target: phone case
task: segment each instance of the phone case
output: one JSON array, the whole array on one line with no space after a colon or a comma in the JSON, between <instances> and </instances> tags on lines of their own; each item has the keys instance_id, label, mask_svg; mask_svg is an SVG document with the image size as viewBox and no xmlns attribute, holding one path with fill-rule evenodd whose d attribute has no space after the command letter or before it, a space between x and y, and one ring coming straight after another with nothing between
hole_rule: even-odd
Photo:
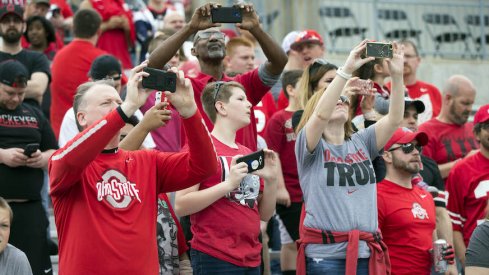
<instances>
[{"instance_id":1,"label":"phone case","mask_svg":"<svg viewBox=\"0 0 489 275\"><path fill-rule=\"evenodd\" d=\"M160 70L146 67L142 70L150 74L148 77L143 77L142 82L142 86L147 89L152 89L158 91L163 91L176 92L176 74L172 72L167 72Z\"/></svg>"},{"instance_id":2,"label":"phone case","mask_svg":"<svg viewBox=\"0 0 489 275\"><path fill-rule=\"evenodd\" d=\"M370 57L383 58L391 58L393 57L393 53L392 44L388 43L370 42L368 42L366 48L366 55Z\"/></svg>"},{"instance_id":3,"label":"phone case","mask_svg":"<svg viewBox=\"0 0 489 275\"><path fill-rule=\"evenodd\" d=\"M237 159L237 163L244 162L248 165L248 173L264 168L265 163L264 162L264 153L263 149L258 151L250 154Z\"/></svg>"},{"instance_id":4,"label":"phone case","mask_svg":"<svg viewBox=\"0 0 489 275\"><path fill-rule=\"evenodd\" d=\"M360 88L361 91L357 93L360 95L371 95L374 93L372 92L373 86L373 81L370 80L358 79L353 82L355 83L351 84L356 87Z\"/></svg>"},{"instance_id":5,"label":"phone case","mask_svg":"<svg viewBox=\"0 0 489 275\"><path fill-rule=\"evenodd\" d=\"M242 21L242 12L240 8L238 7L220 7L218 8L212 8L211 10L211 14L212 22L215 23L241 23Z\"/></svg>"}]
</instances>

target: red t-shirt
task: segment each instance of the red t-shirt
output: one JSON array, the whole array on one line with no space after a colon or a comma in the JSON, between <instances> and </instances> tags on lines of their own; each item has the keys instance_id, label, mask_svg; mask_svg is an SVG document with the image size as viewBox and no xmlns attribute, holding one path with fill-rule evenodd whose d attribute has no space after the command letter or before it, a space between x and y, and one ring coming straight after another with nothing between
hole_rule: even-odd
<instances>
[{"instance_id":1,"label":"red t-shirt","mask_svg":"<svg viewBox=\"0 0 489 275\"><path fill-rule=\"evenodd\" d=\"M456 164L451 170L446 182L446 191L448 195L447 209L452 220L453 230L462 232L464 239L465 245L468 246L470 238L476 226L484 221L488 199L489 185L489 160L479 152L471 156L467 157Z\"/></svg>"},{"instance_id":2,"label":"red t-shirt","mask_svg":"<svg viewBox=\"0 0 489 275\"><path fill-rule=\"evenodd\" d=\"M403 187L385 179L377 184L377 196L379 228L383 236L383 240L387 246L391 263L392 274L423 274L430 275L432 259L429 251L432 247L432 234L436 227L436 216L434 202L432 196L426 191L416 186L411 189Z\"/></svg>"},{"instance_id":3,"label":"red t-shirt","mask_svg":"<svg viewBox=\"0 0 489 275\"><path fill-rule=\"evenodd\" d=\"M238 75L232 78L224 74L221 81L235 81L243 85L248 99L254 107L261 101L263 96L270 90L270 87L265 85L258 76L258 68L244 74ZM247 147L253 151L256 151L257 147L257 128L255 123L250 123L249 125L239 130L236 134L236 142L237 142ZM218 81L211 76L201 72L194 78L190 78L193 87L195 99L198 108L201 113L205 114L201 100L201 95L204 88L208 83ZM213 124L207 115L203 115L205 123L211 132L213 128ZM253 111L250 117L252 122L257 120Z\"/></svg>"},{"instance_id":4,"label":"red t-shirt","mask_svg":"<svg viewBox=\"0 0 489 275\"><path fill-rule=\"evenodd\" d=\"M263 97L261 101L254 107L254 112L256 123L257 130L257 134L264 138L266 128L269 120L273 115L276 111L276 106L271 92L267 92Z\"/></svg>"},{"instance_id":5,"label":"red t-shirt","mask_svg":"<svg viewBox=\"0 0 489 275\"><path fill-rule=\"evenodd\" d=\"M130 46L127 40L123 29L112 29L106 31L101 34L97 42L97 47L106 51L118 58L122 63L123 69L132 69L133 65L130 57L129 50ZM124 16L129 21L130 31L130 39L134 44L135 38L135 26L132 18L132 14L127 4L122 0L90 0L92 6L101 16L103 22L108 21L113 16Z\"/></svg>"},{"instance_id":6,"label":"red t-shirt","mask_svg":"<svg viewBox=\"0 0 489 275\"><path fill-rule=\"evenodd\" d=\"M419 131L426 132L429 138L428 144L423 147L423 155L433 159L438 165L453 161L462 157L463 157L473 149L480 148L474 137L473 130L473 122L468 122L463 125L449 124L441 122L436 117L419 126Z\"/></svg>"},{"instance_id":7,"label":"red t-shirt","mask_svg":"<svg viewBox=\"0 0 489 275\"><path fill-rule=\"evenodd\" d=\"M191 247L197 250L219 259L241 267L256 267L260 265L261 261L261 244L258 239L260 232L260 217L257 204L257 197L261 188L259 178L255 176L248 175L241 183L239 188L248 191L241 194L238 193L231 197L223 197L213 203L206 208L190 216L191 226L193 237L191 241ZM217 173L200 183L199 190L203 190L219 184L226 179L229 173L230 165L232 157L239 154L244 155L251 153L251 150L239 144L237 149L229 147L213 137L212 138L219 158ZM250 205L239 201L242 196L250 200Z\"/></svg>"},{"instance_id":8,"label":"red t-shirt","mask_svg":"<svg viewBox=\"0 0 489 275\"><path fill-rule=\"evenodd\" d=\"M441 110L442 101L442 97L437 87L431 84L418 80L415 84L411 85L406 85L407 92L410 98L422 101L425 106L425 111L418 116L418 123L420 124L425 122L433 118L437 117ZM390 81L387 85L390 90L391 86Z\"/></svg>"},{"instance_id":9,"label":"red t-shirt","mask_svg":"<svg viewBox=\"0 0 489 275\"><path fill-rule=\"evenodd\" d=\"M216 172L215 151L199 112L190 118L184 120L185 127L192 130L189 140L189 153L167 153L150 150L124 151L120 150L110 153L100 153L118 130L126 125L117 109L79 134L75 138L53 154L49 162L49 175L56 225L59 235L59 274L92 274L96 275L119 274L158 274L158 259L156 241L157 194L165 192L171 192L192 186Z\"/></svg>"},{"instance_id":10,"label":"red t-shirt","mask_svg":"<svg viewBox=\"0 0 489 275\"><path fill-rule=\"evenodd\" d=\"M67 110L73 106L73 100L78 86L88 80L88 73L93 60L99 56L108 53L97 48L91 43L87 41L76 39L57 52L51 66L52 79L51 86L51 96L50 119L51 125L56 137L59 138L59 132L62 120Z\"/></svg>"},{"instance_id":11,"label":"red t-shirt","mask_svg":"<svg viewBox=\"0 0 489 275\"><path fill-rule=\"evenodd\" d=\"M302 202L302 191L299 182L295 152L296 135L292 127L292 116L294 112L284 111L286 110L280 110L274 114L267 124L267 128L265 134L265 139L269 148L273 150L279 154L286 188L289 193L292 202Z\"/></svg>"}]
</instances>

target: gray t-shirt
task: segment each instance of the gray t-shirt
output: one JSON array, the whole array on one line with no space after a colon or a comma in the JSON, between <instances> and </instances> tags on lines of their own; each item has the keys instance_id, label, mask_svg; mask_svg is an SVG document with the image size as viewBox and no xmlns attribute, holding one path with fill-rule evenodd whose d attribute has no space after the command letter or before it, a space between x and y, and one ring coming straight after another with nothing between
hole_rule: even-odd
<instances>
[{"instance_id":1,"label":"gray t-shirt","mask_svg":"<svg viewBox=\"0 0 489 275\"><path fill-rule=\"evenodd\" d=\"M489 221L487 221L477 226L472 235L466 252L466 266L473 266L480 267L489 268Z\"/></svg>"},{"instance_id":2,"label":"gray t-shirt","mask_svg":"<svg viewBox=\"0 0 489 275\"><path fill-rule=\"evenodd\" d=\"M352 135L351 139L346 141L341 145L335 145L329 144L322 138L312 153L309 153L306 147L306 132L304 127L300 132L297 138L295 147L300 184L302 189L306 206L305 226L316 229L346 232L356 229L369 232L375 232L378 227L376 184L375 175L371 160L377 157L376 139L374 127L370 127ZM347 243L321 245L313 244L306 246L306 256L312 258L345 259ZM369 258L370 252L365 241L360 241L359 248L359 258Z\"/></svg>"},{"instance_id":3,"label":"gray t-shirt","mask_svg":"<svg viewBox=\"0 0 489 275\"><path fill-rule=\"evenodd\" d=\"M0 255L0 275L13 275L11 274L20 275L31 275L33 274L28 260L24 252L9 244L8 243L4 251Z\"/></svg>"}]
</instances>

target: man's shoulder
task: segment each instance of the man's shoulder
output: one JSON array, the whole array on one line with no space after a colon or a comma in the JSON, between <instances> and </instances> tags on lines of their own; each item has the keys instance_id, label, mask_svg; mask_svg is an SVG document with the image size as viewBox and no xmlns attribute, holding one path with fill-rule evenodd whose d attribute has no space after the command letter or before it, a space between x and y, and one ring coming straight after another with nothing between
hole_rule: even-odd
<instances>
[{"instance_id":1,"label":"man's shoulder","mask_svg":"<svg viewBox=\"0 0 489 275\"><path fill-rule=\"evenodd\" d=\"M418 79L415 85L416 86L421 89L421 88L426 89L428 89L428 92L436 92L440 93L438 88L435 85L428 82L423 81L419 80Z\"/></svg>"}]
</instances>

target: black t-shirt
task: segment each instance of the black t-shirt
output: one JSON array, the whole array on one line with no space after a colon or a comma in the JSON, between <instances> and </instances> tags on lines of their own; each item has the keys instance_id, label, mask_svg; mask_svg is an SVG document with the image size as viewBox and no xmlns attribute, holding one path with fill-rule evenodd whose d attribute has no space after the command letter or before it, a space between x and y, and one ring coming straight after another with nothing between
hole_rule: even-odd
<instances>
[{"instance_id":1,"label":"black t-shirt","mask_svg":"<svg viewBox=\"0 0 489 275\"><path fill-rule=\"evenodd\" d=\"M489 268L489 221L487 221L477 226L472 235L466 252L466 266L471 266Z\"/></svg>"},{"instance_id":2,"label":"black t-shirt","mask_svg":"<svg viewBox=\"0 0 489 275\"><path fill-rule=\"evenodd\" d=\"M53 132L47 120L39 109L27 104L23 103L13 111L0 108L0 148L4 149L15 148L20 148L24 149L27 144L34 143L39 143L41 152L51 149L57 149L57 143ZM44 178L43 170L39 168L32 168L24 166L12 168L4 164L0 164L0 175L1 179L0 190L0 196L9 199L24 199L35 200L40 199L40 193Z\"/></svg>"}]
</instances>

